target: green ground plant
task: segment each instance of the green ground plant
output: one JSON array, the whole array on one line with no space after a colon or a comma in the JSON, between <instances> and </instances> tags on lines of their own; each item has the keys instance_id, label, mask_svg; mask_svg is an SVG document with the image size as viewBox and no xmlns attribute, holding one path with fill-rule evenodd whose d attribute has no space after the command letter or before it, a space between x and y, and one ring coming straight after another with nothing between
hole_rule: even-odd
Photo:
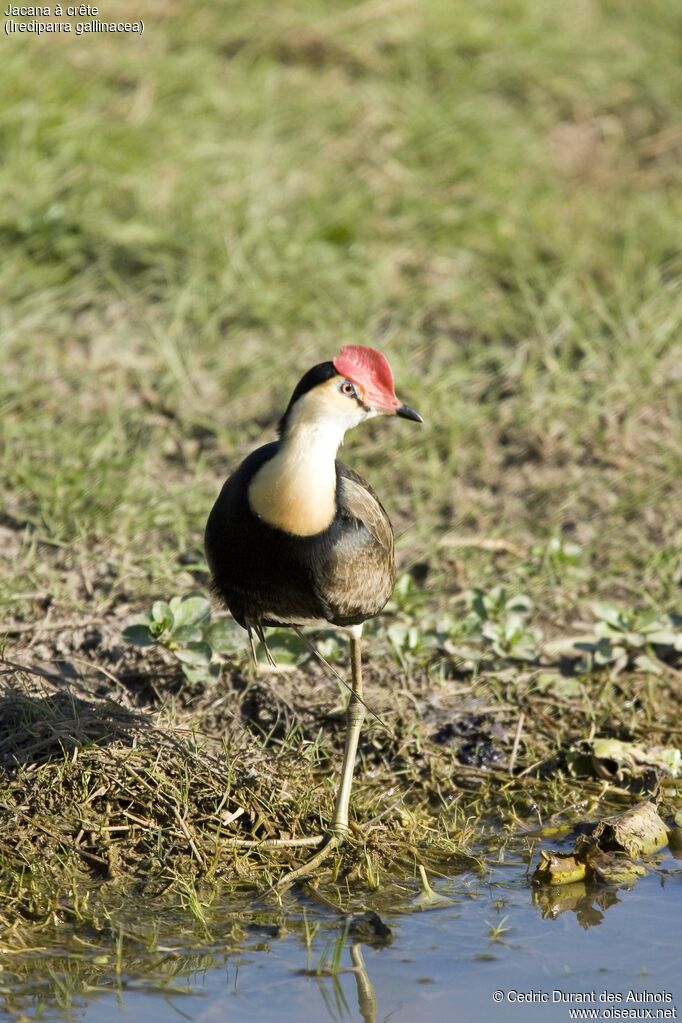
<instances>
[{"instance_id":1,"label":"green ground plant","mask_svg":"<svg viewBox=\"0 0 682 1023\"><path fill-rule=\"evenodd\" d=\"M219 678L226 654L234 658L241 646L238 635L239 629L236 623L223 618L213 621L210 601L201 594L194 593L183 596L176 596L167 601L155 601L149 611L137 618L136 622L123 630L123 638L129 642L141 647L157 644L172 653L181 664L184 675L190 683L215 681Z\"/></svg>"}]
</instances>

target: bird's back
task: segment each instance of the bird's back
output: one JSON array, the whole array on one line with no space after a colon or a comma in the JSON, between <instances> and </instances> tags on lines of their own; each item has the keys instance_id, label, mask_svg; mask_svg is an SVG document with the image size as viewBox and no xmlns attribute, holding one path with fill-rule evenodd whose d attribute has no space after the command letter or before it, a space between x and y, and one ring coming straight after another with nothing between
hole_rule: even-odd
<instances>
[{"instance_id":1,"label":"bird's back","mask_svg":"<svg viewBox=\"0 0 682 1023\"><path fill-rule=\"evenodd\" d=\"M299 536L274 528L253 512L248 501L248 487L256 472L278 452L278 441L253 451L226 482L210 514L205 534L205 547L216 590L240 625L330 623L342 626L356 624L379 613L392 591L395 577L393 535L389 518L368 483L352 469L336 461L336 515L328 528L310 536Z\"/></svg>"}]
</instances>

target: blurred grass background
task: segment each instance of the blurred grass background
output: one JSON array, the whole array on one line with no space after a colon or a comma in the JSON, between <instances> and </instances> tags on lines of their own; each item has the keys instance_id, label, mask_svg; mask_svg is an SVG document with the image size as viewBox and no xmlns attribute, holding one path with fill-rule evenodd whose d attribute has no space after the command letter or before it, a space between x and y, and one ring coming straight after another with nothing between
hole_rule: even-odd
<instances>
[{"instance_id":1,"label":"blurred grass background","mask_svg":"<svg viewBox=\"0 0 682 1023\"><path fill-rule=\"evenodd\" d=\"M426 416L425 427L375 422L349 436L343 457L369 476L401 532L400 563L428 562L434 600L465 585L519 581L551 614L586 593L605 592L630 603L668 605L679 591L682 445L681 235L682 211L682 7L673 0L580 0L565 6L546 0L396 0L204 3L151 0L142 12L126 0L107 0L105 19L145 18L144 36L3 37L0 107L0 414L0 529L4 613L31 620L51 603L71 610L177 593L193 583L182 571L200 550L204 521L222 480L249 448L268 439L299 375L349 341L379 346L392 361L400 394ZM542 553L553 536L579 543L590 571L566 594ZM441 545L451 537L501 539L517 553Z\"/></svg>"}]
</instances>

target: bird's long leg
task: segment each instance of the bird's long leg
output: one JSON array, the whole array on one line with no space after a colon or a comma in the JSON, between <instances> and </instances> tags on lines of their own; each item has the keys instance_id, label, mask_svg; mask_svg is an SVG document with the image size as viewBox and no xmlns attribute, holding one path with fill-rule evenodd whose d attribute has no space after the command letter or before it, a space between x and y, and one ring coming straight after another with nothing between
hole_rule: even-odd
<instances>
[{"instance_id":1,"label":"bird's long leg","mask_svg":"<svg viewBox=\"0 0 682 1023\"><path fill-rule=\"evenodd\" d=\"M322 655L315 645L301 629L301 628L292 624L291 628L312 653L329 672L333 678L341 684L349 693L353 692L352 686L348 684L346 680L326 658ZM362 699L358 696L365 709L375 718L380 725L388 731L388 727L375 711Z\"/></svg>"},{"instance_id":2,"label":"bird's long leg","mask_svg":"<svg viewBox=\"0 0 682 1023\"><path fill-rule=\"evenodd\" d=\"M347 729L341 774L333 816L328 837L321 849L300 867L286 874L276 885L279 890L287 888L297 880L311 875L328 857L332 851L343 843L349 833L348 818L349 802L359 737L365 714L365 707L362 697L361 636L362 625L353 627L350 631L352 682L352 688L347 711Z\"/></svg>"},{"instance_id":3,"label":"bird's long leg","mask_svg":"<svg viewBox=\"0 0 682 1023\"><path fill-rule=\"evenodd\" d=\"M277 668L277 664L272 655L267 644L263 628L260 622L254 626L264 649L270 667Z\"/></svg>"},{"instance_id":4,"label":"bird's long leg","mask_svg":"<svg viewBox=\"0 0 682 1023\"><path fill-rule=\"evenodd\" d=\"M365 714L365 705L363 699L362 666L361 661L361 629L351 633L350 639L351 653L352 689L347 710L347 726L345 746L340 780L331 827L332 833L345 838L349 831L348 820L348 812L355 761L360 734Z\"/></svg>"},{"instance_id":5,"label":"bird's long leg","mask_svg":"<svg viewBox=\"0 0 682 1023\"><path fill-rule=\"evenodd\" d=\"M247 625L247 629L253 670L257 670L258 662L257 652L253 629L251 625Z\"/></svg>"}]
</instances>

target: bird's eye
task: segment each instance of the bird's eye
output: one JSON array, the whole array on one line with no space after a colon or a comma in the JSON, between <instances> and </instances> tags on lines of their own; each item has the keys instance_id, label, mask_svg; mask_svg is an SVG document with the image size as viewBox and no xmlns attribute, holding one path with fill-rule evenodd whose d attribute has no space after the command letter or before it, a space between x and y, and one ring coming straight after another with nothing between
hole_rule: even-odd
<instances>
[{"instance_id":1,"label":"bird's eye","mask_svg":"<svg viewBox=\"0 0 682 1023\"><path fill-rule=\"evenodd\" d=\"M356 389L352 382L345 380L340 386L340 390L342 394L349 396L356 396Z\"/></svg>"}]
</instances>

